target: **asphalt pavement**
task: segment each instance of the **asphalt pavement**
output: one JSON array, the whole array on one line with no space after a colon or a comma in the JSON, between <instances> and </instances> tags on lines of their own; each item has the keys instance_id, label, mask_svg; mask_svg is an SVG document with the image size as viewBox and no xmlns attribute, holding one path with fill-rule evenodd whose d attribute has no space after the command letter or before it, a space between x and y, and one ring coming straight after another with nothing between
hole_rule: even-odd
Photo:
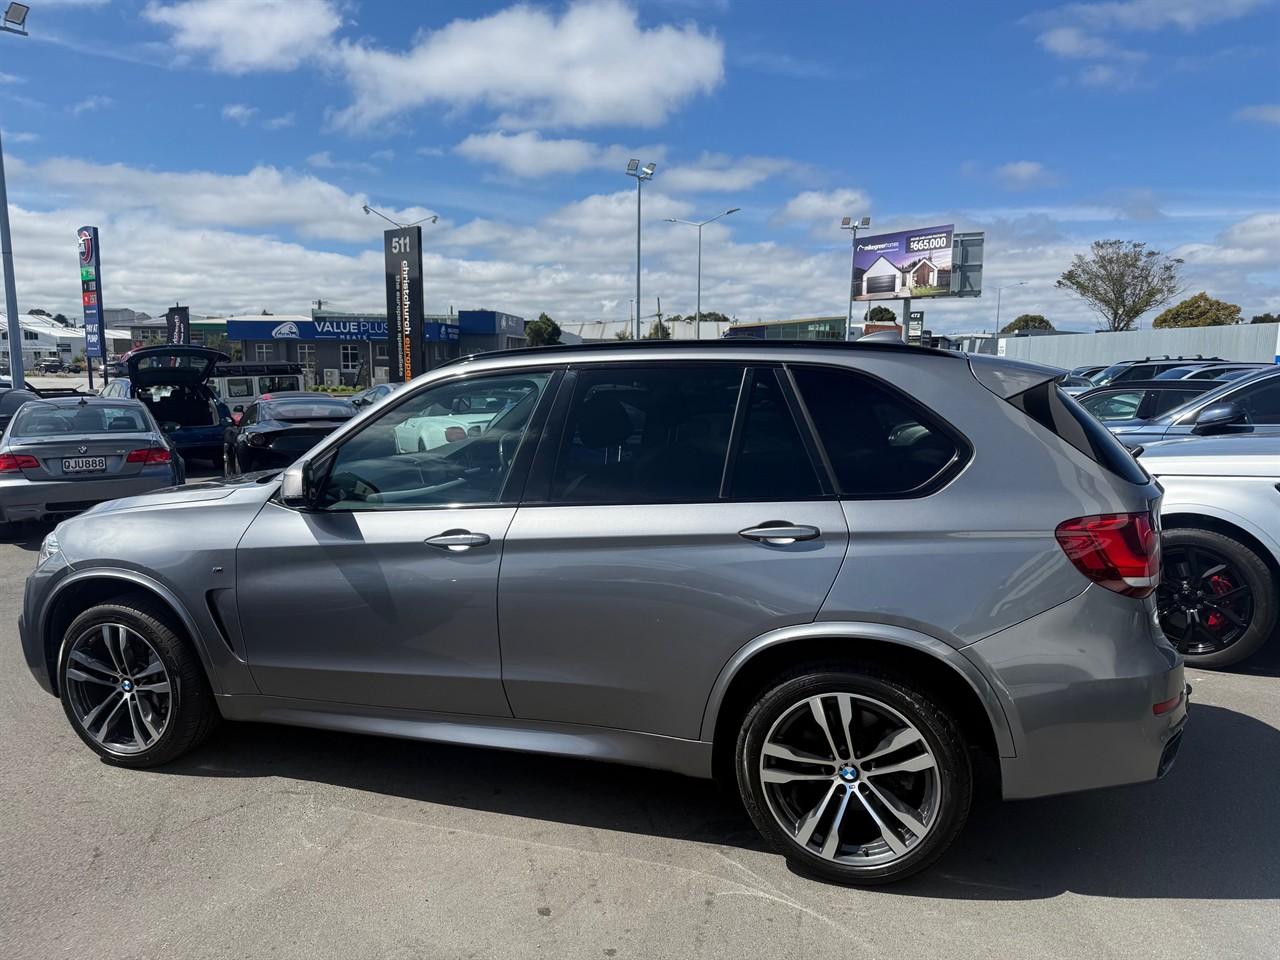
<instances>
[{"instance_id":1,"label":"asphalt pavement","mask_svg":"<svg viewBox=\"0 0 1280 960\"><path fill-rule=\"evenodd\" d=\"M58 702L36 687L22 659L15 628L23 582L45 529L32 525L0 549L0 958L365 958L806 958L1248 958L1275 957L1280 936L1280 648L1235 673L1195 672L1191 723L1178 764L1161 783L1045 800L981 804L955 847L930 872L895 887L866 890L840 888L800 876L761 843L742 811L707 782L604 764L256 725L225 724L198 752L161 770L127 771L101 764L70 731Z\"/></svg>"}]
</instances>

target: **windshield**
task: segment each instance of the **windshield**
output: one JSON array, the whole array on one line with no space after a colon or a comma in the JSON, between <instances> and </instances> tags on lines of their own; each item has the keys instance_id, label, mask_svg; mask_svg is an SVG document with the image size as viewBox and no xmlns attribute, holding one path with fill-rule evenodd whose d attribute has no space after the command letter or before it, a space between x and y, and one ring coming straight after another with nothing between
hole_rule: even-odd
<instances>
[{"instance_id":1,"label":"windshield","mask_svg":"<svg viewBox=\"0 0 1280 960\"><path fill-rule=\"evenodd\" d=\"M66 406L56 406L51 404L31 403L24 406L15 417L12 427L12 435L29 438L72 434L79 435L122 432L148 432L151 428L143 411L132 405L107 405L103 404Z\"/></svg>"},{"instance_id":2,"label":"windshield","mask_svg":"<svg viewBox=\"0 0 1280 960\"><path fill-rule=\"evenodd\" d=\"M1113 379L1130 366L1126 361L1125 363L1117 363L1103 369L1089 378L1096 386L1103 386L1109 384Z\"/></svg>"}]
</instances>

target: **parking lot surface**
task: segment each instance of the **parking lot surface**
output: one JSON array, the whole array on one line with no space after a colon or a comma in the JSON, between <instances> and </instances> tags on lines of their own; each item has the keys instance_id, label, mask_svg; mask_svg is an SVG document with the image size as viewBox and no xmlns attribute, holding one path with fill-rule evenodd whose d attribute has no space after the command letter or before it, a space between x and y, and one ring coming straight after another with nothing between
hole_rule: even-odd
<instances>
[{"instance_id":1,"label":"parking lot surface","mask_svg":"<svg viewBox=\"0 0 1280 960\"><path fill-rule=\"evenodd\" d=\"M0 548L0 957L266 957L415 958L972 957L1258 958L1277 955L1280 886L1280 657L1272 650L1235 673L1191 672L1195 692L1188 736L1175 770L1159 784L1006 805L984 802L953 849L930 872L889 889L843 889L799 876L761 843L744 814L709 783L618 766L293 729L226 724L196 753L160 770L125 771L102 764L72 733L57 701L40 691L25 669L15 630L23 585L46 527L31 525Z\"/></svg>"}]
</instances>

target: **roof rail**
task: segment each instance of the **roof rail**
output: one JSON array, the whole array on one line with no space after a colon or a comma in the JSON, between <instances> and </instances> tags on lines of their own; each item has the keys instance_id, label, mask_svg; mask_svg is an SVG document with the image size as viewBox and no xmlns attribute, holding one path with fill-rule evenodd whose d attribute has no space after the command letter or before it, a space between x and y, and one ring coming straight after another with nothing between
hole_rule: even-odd
<instances>
[{"instance_id":1,"label":"roof rail","mask_svg":"<svg viewBox=\"0 0 1280 960\"><path fill-rule=\"evenodd\" d=\"M612 352L638 349L655 352L708 349L715 350L750 349L771 350L814 349L840 351L844 350L901 353L958 358L964 358L961 352L898 342L861 340L853 341L829 340L771 340L744 337L701 340L627 340L573 344L560 344L475 353L453 359L435 368L491 357L515 357L535 355Z\"/></svg>"}]
</instances>

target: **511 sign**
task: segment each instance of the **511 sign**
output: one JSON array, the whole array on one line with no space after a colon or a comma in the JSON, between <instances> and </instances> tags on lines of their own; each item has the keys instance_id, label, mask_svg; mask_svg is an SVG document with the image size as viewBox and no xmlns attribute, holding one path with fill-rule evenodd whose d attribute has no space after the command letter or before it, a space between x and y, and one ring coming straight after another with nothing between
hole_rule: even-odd
<instances>
[{"instance_id":1,"label":"511 sign","mask_svg":"<svg viewBox=\"0 0 1280 960\"><path fill-rule=\"evenodd\" d=\"M413 226L384 231L384 250L388 323L387 330L391 368L388 378L393 382L407 382L424 372L424 346L421 241L421 226Z\"/></svg>"}]
</instances>

